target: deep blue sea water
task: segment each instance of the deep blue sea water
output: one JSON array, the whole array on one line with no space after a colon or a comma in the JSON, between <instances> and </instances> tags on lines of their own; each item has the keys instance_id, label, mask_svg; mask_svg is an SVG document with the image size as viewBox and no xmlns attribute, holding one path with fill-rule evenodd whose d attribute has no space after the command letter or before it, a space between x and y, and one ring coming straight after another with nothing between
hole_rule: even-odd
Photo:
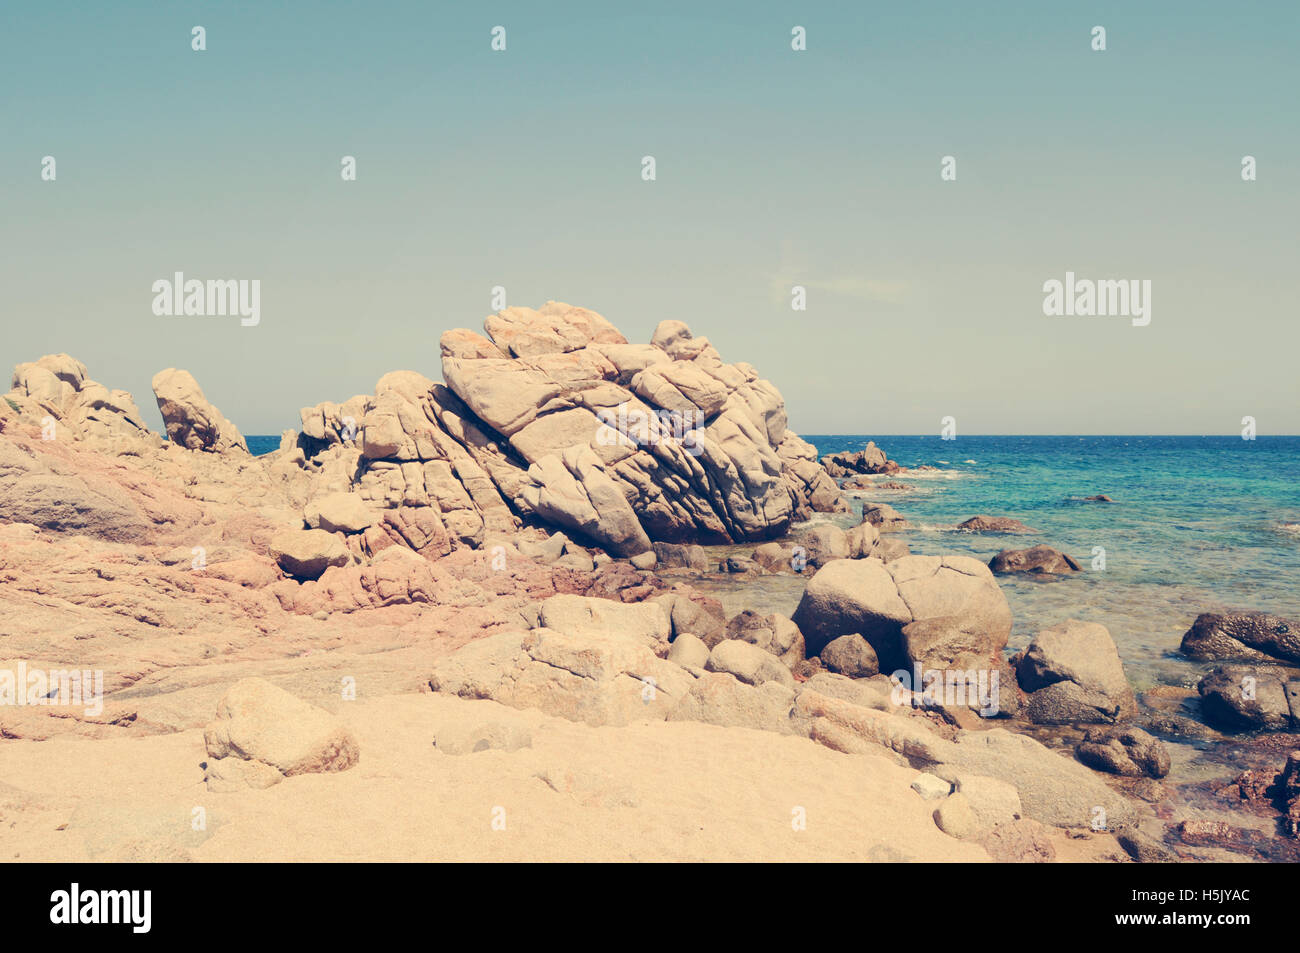
<instances>
[{"instance_id":1,"label":"deep blue sea water","mask_svg":"<svg viewBox=\"0 0 1300 953\"><path fill-rule=\"evenodd\" d=\"M248 435L245 439L250 451L255 457L278 450L281 439L279 435Z\"/></svg>"},{"instance_id":2,"label":"deep blue sea water","mask_svg":"<svg viewBox=\"0 0 1300 953\"><path fill-rule=\"evenodd\" d=\"M857 523L864 499L892 504L916 527L902 534L915 554L963 553L988 561L1000 549L1046 543L1075 557L1087 571L1054 581L1006 576L999 579L1016 617L1011 648L1023 648L1037 630L1073 616L1106 624L1119 646L1131 678L1139 688L1155 683L1192 684L1202 669L1175 656L1181 637L1199 612L1228 608L1254 608L1300 619L1300 437L1262 437L1249 442L1236 437L1112 436L961 436L949 442L933 436L886 436L804 435L822 454L862 449L870 438L903 467L930 465L940 469L874 478L909 484L913 490L856 493L853 515L816 517L849 526ZM805 582L799 577L765 576L757 594L752 583L719 581L717 590L730 612L745 608L792 613ZM1016 517L1039 532L1031 536L972 534L955 531L956 524L976 514ZM277 449L279 436L248 436L247 441L254 455ZM1113 504L1081 502L1079 498L1099 494L1114 498ZM1095 547L1105 550L1105 569L1093 568Z\"/></svg>"}]
</instances>

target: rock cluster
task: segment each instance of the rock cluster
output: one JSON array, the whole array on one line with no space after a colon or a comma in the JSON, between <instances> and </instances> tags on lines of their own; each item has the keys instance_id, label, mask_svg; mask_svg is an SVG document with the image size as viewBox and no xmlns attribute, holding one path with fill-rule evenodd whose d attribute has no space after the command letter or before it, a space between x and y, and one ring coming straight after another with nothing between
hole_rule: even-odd
<instances>
[{"instance_id":1,"label":"rock cluster","mask_svg":"<svg viewBox=\"0 0 1300 953\"><path fill-rule=\"evenodd\" d=\"M924 669L939 670L962 669L1005 670L1001 655L1011 631L1012 616L1005 598L988 568L977 560L961 556L905 556L889 562L873 558L831 561L812 577L793 616L806 641L809 654L817 654L838 637L855 634L864 639L875 653L882 671Z\"/></svg>"},{"instance_id":2,"label":"rock cluster","mask_svg":"<svg viewBox=\"0 0 1300 953\"><path fill-rule=\"evenodd\" d=\"M485 320L486 337L467 330L448 331L441 339L443 386L410 371L385 375L373 395L302 409L302 435L287 439L276 464L304 497L349 488L376 510L432 507L454 541L477 547L489 536L512 534L523 521L548 525L618 556L639 556L658 542L724 542L772 537L816 511L842 511L847 504L816 458L812 447L788 431L782 395L747 364L725 364L706 338L695 338L681 321L662 321L650 344L632 344L606 319L589 310L550 301L540 309L512 307ZM292 473L293 464L313 478L305 482Z\"/></svg>"},{"instance_id":3,"label":"rock cluster","mask_svg":"<svg viewBox=\"0 0 1300 953\"><path fill-rule=\"evenodd\" d=\"M870 441L862 451L830 454L823 457L821 462L826 471L834 478L848 477L855 474L891 474L897 472L900 468L896 462L887 459L885 452L875 445L874 441Z\"/></svg>"}]
</instances>

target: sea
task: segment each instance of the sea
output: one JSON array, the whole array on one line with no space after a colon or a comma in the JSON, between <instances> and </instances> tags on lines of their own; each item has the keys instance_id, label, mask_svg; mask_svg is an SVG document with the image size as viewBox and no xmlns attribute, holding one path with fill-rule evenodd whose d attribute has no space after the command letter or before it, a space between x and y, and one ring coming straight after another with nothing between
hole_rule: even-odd
<instances>
[{"instance_id":1,"label":"sea","mask_svg":"<svg viewBox=\"0 0 1300 953\"><path fill-rule=\"evenodd\" d=\"M1024 648L1038 630L1072 618L1103 623L1116 641L1130 679L1138 690L1157 685L1193 686L1205 669L1178 656L1179 641L1200 612L1251 608L1300 619L1300 437L1154 436L961 436L948 441L936 435L802 435L823 454L862 450L870 439L909 472L871 479L904 483L909 489L850 493L853 513L815 516L847 528L859 522L863 502L889 502L913 525L899 534L915 554L959 553L987 561L1000 550L1044 543L1075 557L1085 571L1065 577L1001 576L999 582L1011 606L1015 623L1008 650ZM765 576L755 579L717 577L705 583L731 613L745 609L792 614L807 580L797 576ZM957 523L979 514L1014 517L1036 530L1030 535L972 534L956 530ZM248 436L249 450L258 455L278 448L280 436ZM755 544L709 548L715 557L751 553ZM1085 502L1084 496L1111 496L1113 503Z\"/></svg>"}]
</instances>

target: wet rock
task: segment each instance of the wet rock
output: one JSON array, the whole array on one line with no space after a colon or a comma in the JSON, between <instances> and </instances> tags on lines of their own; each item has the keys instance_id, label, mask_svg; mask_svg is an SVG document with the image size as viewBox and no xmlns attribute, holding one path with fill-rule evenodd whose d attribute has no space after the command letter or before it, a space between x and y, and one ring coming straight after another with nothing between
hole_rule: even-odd
<instances>
[{"instance_id":1,"label":"wet rock","mask_svg":"<svg viewBox=\"0 0 1300 953\"><path fill-rule=\"evenodd\" d=\"M804 548L808 565L816 569L836 559L846 559L851 555L850 544L847 534L837 526L824 523L801 532L797 538L798 544Z\"/></svg>"},{"instance_id":2,"label":"wet rock","mask_svg":"<svg viewBox=\"0 0 1300 953\"><path fill-rule=\"evenodd\" d=\"M1198 685L1202 714L1211 725L1229 730L1261 729L1279 731L1300 727L1295 711L1300 697L1300 672L1273 666L1219 666L1202 678Z\"/></svg>"},{"instance_id":3,"label":"wet rock","mask_svg":"<svg viewBox=\"0 0 1300 953\"><path fill-rule=\"evenodd\" d=\"M897 531L908 528L910 525L905 518L892 507L887 504L873 503L865 503L862 513L862 522L873 525L880 533Z\"/></svg>"},{"instance_id":4,"label":"wet rock","mask_svg":"<svg viewBox=\"0 0 1300 953\"><path fill-rule=\"evenodd\" d=\"M795 551L793 547L785 547L776 542L764 543L755 549L751 557L753 562L766 572L775 573L801 571L806 564L806 555L803 561L795 560ZM794 567L797 563L800 567L797 571Z\"/></svg>"},{"instance_id":5,"label":"wet rock","mask_svg":"<svg viewBox=\"0 0 1300 953\"><path fill-rule=\"evenodd\" d=\"M756 574L763 570L752 560L745 557L731 556L720 563L719 568L720 572L732 574Z\"/></svg>"},{"instance_id":6,"label":"wet rock","mask_svg":"<svg viewBox=\"0 0 1300 953\"><path fill-rule=\"evenodd\" d=\"M881 545L881 539L878 531L875 526L869 523L862 523L850 529L846 535L849 558L860 559L878 555L878 551ZM905 543L900 540L894 540L902 545L903 552L898 555L905 555L909 554Z\"/></svg>"},{"instance_id":7,"label":"wet rock","mask_svg":"<svg viewBox=\"0 0 1300 953\"><path fill-rule=\"evenodd\" d=\"M1094 768L1123 776L1161 778L1167 776L1171 765L1169 753L1163 742L1137 727L1115 732L1089 730L1083 742L1076 747L1076 754L1080 761Z\"/></svg>"},{"instance_id":8,"label":"wet rock","mask_svg":"<svg viewBox=\"0 0 1300 953\"><path fill-rule=\"evenodd\" d=\"M707 572L709 567L707 555L702 546L656 542L653 547L658 569L688 569L700 572Z\"/></svg>"},{"instance_id":9,"label":"wet rock","mask_svg":"<svg viewBox=\"0 0 1300 953\"><path fill-rule=\"evenodd\" d=\"M1198 616L1193 625L1183 637L1181 651L1193 659L1202 660L1282 661L1300 663L1300 623L1270 614L1258 612L1242 612L1228 614L1204 613Z\"/></svg>"},{"instance_id":10,"label":"wet rock","mask_svg":"<svg viewBox=\"0 0 1300 953\"><path fill-rule=\"evenodd\" d=\"M1081 571L1081 566L1072 558L1046 545L1040 545L1024 550L1004 549L994 556L988 566L994 573L1009 573L1064 574Z\"/></svg>"},{"instance_id":11,"label":"wet rock","mask_svg":"<svg viewBox=\"0 0 1300 953\"><path fill-rule=\"evenodd\" d=\"M822 464L831 477L843 477L853 473L872 474L886 474L893 473L900 469L897 463L887 459L885 452L875 445L873 441L869 441L866 447L861 451L840 453L827 455L822 458Z\"/></svg>"},{"instance_id":12,"label":"wet rock","mask_svg":"<svg viewBox=\"0 0 1300 953\"><path fill-rule=\"evenodd\" d=\"M1031 533L1037 532L1020 521L1009 517L979 515L958 524L957 529L968 532L1015 533Z\"/></svg>"}]
</instances>

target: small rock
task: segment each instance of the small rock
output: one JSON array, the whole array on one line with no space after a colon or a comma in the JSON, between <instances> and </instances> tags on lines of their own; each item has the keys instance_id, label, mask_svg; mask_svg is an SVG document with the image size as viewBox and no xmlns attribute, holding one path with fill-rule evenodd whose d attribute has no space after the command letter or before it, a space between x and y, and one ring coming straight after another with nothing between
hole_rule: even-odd
<instances>
[{"instance_id":1,"label":"small rock","mask_svg":"<svg viewBox=\"0 0 1300 953\"><path fill-rule=\"evenodd\" d=\"M821 652L820 657L827 671L841 674L851 678L866 678L879 673L879 663L876 653L869 643L859 634L849 634L832 639Z\"/></svg>"},{"instance_id":2,"label":"small rock","mask_svg":"<svg viewBox=\"0 0 1300 953\"><path fill-rule=\"evenodd\" d=\"M920 773L911 783L910 787L928 801L947 797L952 792L952 785L948 782L929 773Z\"/></svg>"}]
</instances>

